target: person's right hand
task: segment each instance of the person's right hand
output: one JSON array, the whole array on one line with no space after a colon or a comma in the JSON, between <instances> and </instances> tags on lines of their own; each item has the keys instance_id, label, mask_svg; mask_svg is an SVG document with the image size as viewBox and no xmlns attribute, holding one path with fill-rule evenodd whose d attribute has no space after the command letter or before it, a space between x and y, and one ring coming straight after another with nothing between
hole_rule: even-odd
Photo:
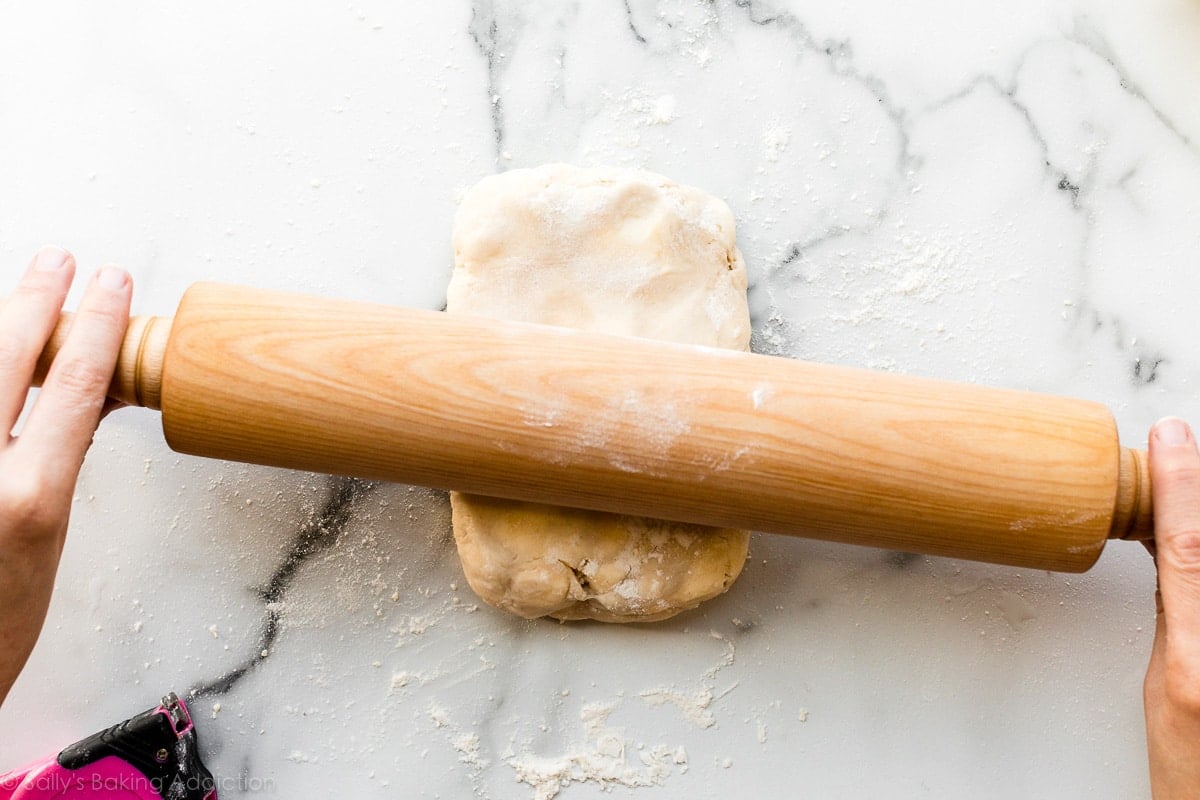
<instances>
[{"instance_id":1,"label":"person's right hand","mask_svg":"<svg viewBox=\"0 0 1200 800\"><path fill-rule=\"evenodd\" d=\"M1154 425L1149 438L1150 467L1155 519L1155 541L1151 549L1155 554L1159 584L1155 638L1144 686L1144 699L1153 800L1195 800L1200 797L1200 456L1194 434L1182 420L1167 418Z\"/></svg>"}]
</instances>

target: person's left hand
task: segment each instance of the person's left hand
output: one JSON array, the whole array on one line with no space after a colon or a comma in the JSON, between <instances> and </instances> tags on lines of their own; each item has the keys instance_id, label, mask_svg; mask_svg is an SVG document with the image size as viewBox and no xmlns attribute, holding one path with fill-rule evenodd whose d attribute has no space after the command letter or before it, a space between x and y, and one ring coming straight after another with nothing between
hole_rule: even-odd
<instances>
[{"instance_id":1,"label":"person's left hand","mask_svg":"<svg viewBox=\"0 0 1200 800\"><path fill-rule=\"evenodd\" d=\"M38 252L17 287L0 310L0 421L7 435L0 437L0 704L4 700L32 650L44 621L65 537L75 484L86 452L105 409L105 399L128 320L132 285L128 273L115 267L104 267L91 280L69 333L44 382L43 388L17 437L12 435L28 396L37 360L56 324L76 268L72 255L57 247L44 247Z\"/></svg>"}]
</instances>

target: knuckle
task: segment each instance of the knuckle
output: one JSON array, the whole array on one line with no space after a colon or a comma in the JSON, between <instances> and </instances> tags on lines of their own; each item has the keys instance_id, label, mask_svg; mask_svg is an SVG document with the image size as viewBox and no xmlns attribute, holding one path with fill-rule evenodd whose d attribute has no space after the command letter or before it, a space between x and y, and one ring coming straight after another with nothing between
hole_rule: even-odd
<instances>
[{"instance_id":1,"label":"knuckle","mask_svg":"<svg viewBox=\"0 0 1200 800\"><path fill-rule=\"evenodd\" d=\"M60 293L65 295L65 289L60 289L56 281L38 280L38 277L46 273L30 272L21 280L10 294L9 301L20 304L35 303L35 304L52 303L59 300ZM57 303L61 306L61 300Z\"/></svg>"},{"instance_id":2,"label":"knuckle","mask_svg":"<svg viewBox=\"0 0 1200 800\"><path fill-rule=\"evenodd\" d=\"M15 478L6 476L4 484L0 489L0 509L17 534L26 536L40 534L53 527L57 515L51 501L44 490L44 484L33 472L27 472L22 478Z\"/></svg>"},{"instance_id":3,"label":"knuckle","mask_svg":"<svg viewBox=\"0 0 1200 800\"><path fill-rule=\"evenodd\" d=\"M1158 481L1163 483L1170 488L1179 488L1191 486L1200 486L1200 460L1188 458L1184 459L1173 459L1167 463L1160 465L1155 476Z\"/></svg>"},{"instance_id":4,"label":"knuckle","mask_svg":"<svg viewBox=\"0 0 1200 800\"><path fill-rule=\"evenodd\" d=\"M53 390L57 392L65 392L78 402L100 402L111 381L111 370L88 358L72 357L55 363L53 378Z\"/></svg>"},{"instance_id":5,"label":"knuckle","mask_svg":"<svg viewBox=\"0 0 1200 800\"><path fill-rule=\"evenodd\" d=\"M74 328L88 333L90 339L99 336L116 337L123 331L128 321L128 316L120 303L114 301L89 303L78 311Z\"/></svg>"},{"instance_id":6,"label":"knuckle","mask_svg":"<svg viewBox=\"0 0 1200 800\"><path fill-rule=\"evenodd\" d=\"M10 333L0 334L0 370L9 372L25 365L30 359L30 348L25 339L18 335Z\"/></svg>"},{"instance_id":7,"label":"knuckle","mask_svg":"<svg viewBox=\"0 0 1200 800\"><path fill-rule=\"evenodd\" d=\"M1168 664L1167 674L1164 684L1164 693L1169 704L1174 708L1194 718L1200 719L1200 667L1176 662Z\"/></svg>"},{"instance_id":8,"label":"knuckle","mask_svg":"<svg viewBox=\"0 0 1200 800\"><path fill-rule=\"evenodd\" d=\"M1169 559L1174 565L1183 570L1195 572L1200 572L1200 527L1191 527L1171 532L1166 538L1166 543L1161 542L1158 551L1160 556Z\"/></svg>"},{"instance_id":9,"label":"knuckle","mask_svg":"<svg viewBox=\"0 0 1200 800\"><path fill-rule=\"evenodd\" d=\"M9 294L5 305L29 313L35 313L61 309L67 293L66 286L62 285L58 279L44 277L48 274L34 272L26 275Z\"/></svg>"}]
</instances>

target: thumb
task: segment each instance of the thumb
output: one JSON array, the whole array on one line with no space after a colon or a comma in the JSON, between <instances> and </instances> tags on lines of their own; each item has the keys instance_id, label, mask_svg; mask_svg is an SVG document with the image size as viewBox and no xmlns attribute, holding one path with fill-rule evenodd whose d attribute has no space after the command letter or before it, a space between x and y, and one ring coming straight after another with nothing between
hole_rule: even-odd
<instances>
[{"instance_id":1,"label":"thumb","mask_svg":"<svg viewBox=\"0 0 1200 800\"><path fill-rule=\"evenodd\" d=\"M1154 425L1149 438L1149 457L1155 520L1155 542L1165 621L1171 640L1193 651L1191 663L1200 664L1200 456L1194 434L1186 423L1176 418L1166 418Z\"/></svg>"}]
</instances>

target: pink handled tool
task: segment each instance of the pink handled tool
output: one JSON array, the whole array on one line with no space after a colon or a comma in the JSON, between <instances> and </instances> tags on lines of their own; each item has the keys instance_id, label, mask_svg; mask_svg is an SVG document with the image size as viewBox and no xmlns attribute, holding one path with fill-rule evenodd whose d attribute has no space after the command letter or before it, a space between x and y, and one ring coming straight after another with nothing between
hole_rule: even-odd
<instances>
[{"instance_id":1,"label":"pink handled tool","mask_svg":"<svg viewBox=\"0 0 1200 800\"><path fill-rule=\"evenodd\" d=\"M170 692L160 705L67 747L56 756L0 776L0 800L217 800L213 776L199 760L195 730L185 703Z\"/></svg>"}]
</instances>

